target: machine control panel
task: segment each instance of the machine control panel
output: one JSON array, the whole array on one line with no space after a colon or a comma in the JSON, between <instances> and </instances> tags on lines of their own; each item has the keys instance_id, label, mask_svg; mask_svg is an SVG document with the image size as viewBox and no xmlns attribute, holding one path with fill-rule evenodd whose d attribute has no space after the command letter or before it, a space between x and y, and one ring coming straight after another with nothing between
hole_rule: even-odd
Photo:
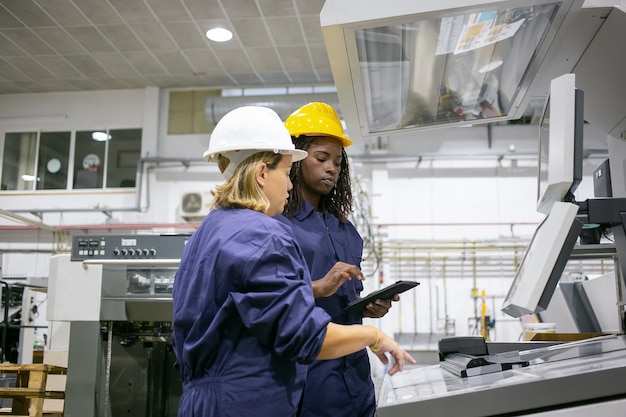
<instances>
[{"instance_id":1,"label":"machine control panel","mask_svg":"<svg viewBox=\"0 0 626 417\"><path fill-rule=\"evenodd\" d=\"M113 235L91 236L73 236L71 256L71 261L81 261L94 259L105 260L119 259L124 260L159 259L180 259L185 245L189 239L190 234L160 234L156 235Z\"/></svg>"}]
</instances>

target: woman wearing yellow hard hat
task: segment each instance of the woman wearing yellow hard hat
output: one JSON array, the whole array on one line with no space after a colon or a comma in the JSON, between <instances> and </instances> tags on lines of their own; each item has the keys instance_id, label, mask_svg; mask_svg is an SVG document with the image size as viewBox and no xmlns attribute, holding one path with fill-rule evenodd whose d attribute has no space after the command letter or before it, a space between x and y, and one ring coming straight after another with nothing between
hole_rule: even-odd
<instances>
[{"instance_id":1,"label":"woman wearing yellow hard hat","mask_svg":"<svg viewBox=\"0 0 626 417\"><path fill-rule=\"evenodd\" d=\"M290 175L293 185L288 202L280 218L292 224L296 238L302 249L311 274L313 290L317 305L323 308L331 317L333 324L361 324L363 317L382 317L388 312L392 302L399 299L397 295L391 300L377 300L362 311L344 311L345 306L359 297L363 287L362 282L355 279L329 280L326 272L334 265L344 263L360 267L364 241L348 218L352 210L352 195L348 159L345 149L354 143L345 133L337 112L330 105L320 102L305 104L286 119L285 124L297 149L306 150L308 154L306 158L293 164ZM309 368L299 417L327 416L340 417L372 417L376 411L375 394L367 351L363 349L348 356L328 361L314 361Z\"/></svg>"}]
</instances>

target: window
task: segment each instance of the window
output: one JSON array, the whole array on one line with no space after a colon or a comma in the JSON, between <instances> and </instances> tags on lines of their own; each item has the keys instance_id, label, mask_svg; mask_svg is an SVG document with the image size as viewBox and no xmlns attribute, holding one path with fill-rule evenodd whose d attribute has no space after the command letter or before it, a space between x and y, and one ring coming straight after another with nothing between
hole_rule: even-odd
<instances>
[{"instance_id":1,"label":"window","mask_svg":"<svg viewBox=\"0 0 626 417\"><path fill-rule=\"evenodd\" d=\"M1 185L2 190L33 190L36 177L35 166L35 160L37 144L37 132L21 132L19 133L7 133L5 137L2 172Z\"/></svg>"},{"instance_id":2,"label":"window","mask_svg":"<svg viewBox=\"0 0 626 417\"><path fill-rule=\"evenodd\" d=\"M98 130L51 132L18 132L5 134L2 167L0 179L2 190L15 190L92 189L127 187L135 187L136 174L141 155L141 143L142 129L105 129Z\"/></svg>"},{"instance_id":3,"label":"window","mask_svg":"<svg viewBox=\"0 0 626 417\"><path fill-rule=\"evenodd\" d=\"M38 155L38 163L36 189L67 189L68 167L71 136L71 132L46 132L40 134L40 139Z\"/></svg>"}]
</instances>

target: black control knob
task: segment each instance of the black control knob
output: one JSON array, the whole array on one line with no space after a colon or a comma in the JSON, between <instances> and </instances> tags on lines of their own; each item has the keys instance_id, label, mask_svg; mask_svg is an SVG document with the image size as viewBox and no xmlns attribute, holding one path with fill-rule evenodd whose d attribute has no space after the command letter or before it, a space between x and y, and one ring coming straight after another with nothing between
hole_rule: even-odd
<instances>
[{"instance_id":1,"label":"black control knob","mask_svg":"<svg viewBox=\"0 0 626 417\"><path fill-rule=\"evenodd\" d=\"M155 256L157 252L156 249L152 248L151 248L149 252L149 253L151 256Z\"/></svg>"},{"instance_id":2,"label":"black control knob","mask_svg":"<svg viewBox=\"0 0 626 417\"><path fill-rule=\"evenodd\" d=\"M113 251L113 255L115 256L119 256L120 254L120 250L117 248L116 247Z\"/></svg>"},{"instance_id":3,"label":"black control knob","mask_svg":"<svg viewBox=\"0 0 626 417\"><path fill-rule=\"evenodd\" d=\"M122 254L123 256L127 256L128 254L128 250L126 249L122 249Z\"/></svg>"}]
</instances>

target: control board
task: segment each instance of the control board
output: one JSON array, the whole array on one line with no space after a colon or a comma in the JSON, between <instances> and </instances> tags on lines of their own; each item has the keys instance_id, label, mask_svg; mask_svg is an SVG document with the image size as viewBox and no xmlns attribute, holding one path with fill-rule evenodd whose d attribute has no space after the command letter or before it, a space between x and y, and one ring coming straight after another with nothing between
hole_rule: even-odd
<instances>
[{"instance_id":1,"label":"control board","mask_svg":"<svg viewBox=\"0 0 626 417\"><path fill-rule=\"evenodd\" d=\"M156 235L113 235L91 236L73 236L72 242L71 261L81 261L95 259L107 260L116 259L124 260L157 259L180 259L185 245L190 238L191 234L160 234Z\"/></svg>"}]
</instances>

